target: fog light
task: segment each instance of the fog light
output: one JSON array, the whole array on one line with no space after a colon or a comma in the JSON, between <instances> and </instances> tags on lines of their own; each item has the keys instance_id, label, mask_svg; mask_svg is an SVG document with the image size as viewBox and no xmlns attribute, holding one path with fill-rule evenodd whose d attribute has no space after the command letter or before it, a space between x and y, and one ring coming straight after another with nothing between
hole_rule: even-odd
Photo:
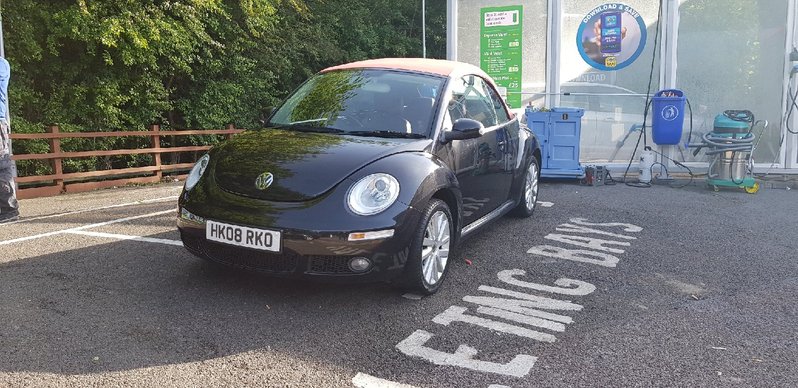
<instances>
[{"instance_id":1,"label":"fog light","mask_svg":"<svg viewBox=\"0 0 798 388\"><path fill-rule=\"evenodd\" d=\"M195 215L184 208L180 208L180 218L184 220L185 221L191 222L197 224L205 224L205 219L202 217Z\"/></svg>"},{"instance_id":2,"label":"fog light","mask_svg":"<svg viewBox=\"0 0 798 388\"><path fill-rule=\"evenodd\" d=\"M367 258L363 257L354 257L349 262L349 266L352 271L357 272L361 272L365 271L370 267L371 263Z\"/></svg>"}]
</instances>

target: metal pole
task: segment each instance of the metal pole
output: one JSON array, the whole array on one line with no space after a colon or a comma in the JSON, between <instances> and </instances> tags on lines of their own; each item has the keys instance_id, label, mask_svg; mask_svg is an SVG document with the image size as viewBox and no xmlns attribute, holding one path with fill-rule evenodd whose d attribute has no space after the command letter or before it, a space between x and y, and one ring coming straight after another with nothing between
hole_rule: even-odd
<instances>
[{"instance_id":1,"label":"metal pole","mask_svg":"<svg viewBox=\"0 0 798 388\"><path fill-rule=\"evenodd\" d=\"M0 1L0 57L4 57L4 46L3 33L2 12L2 1Z\"/></svg>"},{"instance_id":2,"label":"metal pole","mask_svg":"<svg viewBox=\"0 0 798 388\"><path fill-rule=\"evenodd\" d=\"M422 0L422 44L423 48L422 49L423 53L422 54L423 58L426 58L426 28L425 15L426 13L425 0ZM1 34L0 36L0 42L1 40Z\"/></svg>"}]
</instances>

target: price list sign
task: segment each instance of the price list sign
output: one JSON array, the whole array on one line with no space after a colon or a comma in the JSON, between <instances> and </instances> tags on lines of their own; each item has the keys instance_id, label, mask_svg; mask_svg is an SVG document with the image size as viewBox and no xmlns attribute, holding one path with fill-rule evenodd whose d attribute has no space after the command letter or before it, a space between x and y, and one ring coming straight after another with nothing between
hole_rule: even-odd
<instances>
[{"instance_id":1,"label":"price list sign","mask_svg":"<svg viewBox=\"0 0 798 388\"><path fill-rule=\"evenodd\" d=\"M522 6L513 6L481 8L480 67L495 80L499 88L499 93L505 97L511 108L521 108L522 56Z\"/></svg>"}]
</instances>

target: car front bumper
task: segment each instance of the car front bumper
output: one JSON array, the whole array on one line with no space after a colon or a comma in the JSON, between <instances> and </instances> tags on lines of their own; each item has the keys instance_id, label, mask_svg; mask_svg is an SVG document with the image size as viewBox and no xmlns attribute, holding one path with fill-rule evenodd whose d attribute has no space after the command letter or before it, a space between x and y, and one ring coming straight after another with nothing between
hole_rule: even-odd
<instances>
[{"instance_id":1,"label":"car front bumper","mask_svg":"<svg viewBox=\"0 0 798 388\"><path fill-rule=\"evenodd\" d=\"M178 228L185 248L198 257L227 266L265 273L273 276L295 278L306 278L336 281L389 281L402 274L409 252L409 247L420 217L418 211L408 207L386 225L385 218L377 218L371 228L357 230L329 231L323 232L306 229L282 228L278 225L269 226L264 229L281 231L281 249L279 253L248 248L210 240L206 238L206 218L181 206L178 218ZM349 241L349 233L355 233L393 229L393 237L356 241ZM356 258L366 258L371 265L364 271L353 270L349 262ZM225 218L211 217L207 219L244 226L235 215L227 213ZM259 228L263 226L245 225Z\"/></svg>"}]
</instances>

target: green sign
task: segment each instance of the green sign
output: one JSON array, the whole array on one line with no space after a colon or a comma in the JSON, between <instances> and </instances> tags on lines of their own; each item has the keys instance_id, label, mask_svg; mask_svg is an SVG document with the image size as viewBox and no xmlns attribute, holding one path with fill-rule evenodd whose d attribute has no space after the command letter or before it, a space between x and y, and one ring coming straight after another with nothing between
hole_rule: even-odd
<instances>
[{"instance_id":1,"label":"green sign","mask_svg":"<svg viewBox=\"0 0 798 388\"><path fill-rule=\"evenodd\" d=\"M521 108L522 60L522 6L513 6L481 8L480 67L494 79L499 87L499 92L505 96L511 108Z\"/></svg>"}]
</instances>

